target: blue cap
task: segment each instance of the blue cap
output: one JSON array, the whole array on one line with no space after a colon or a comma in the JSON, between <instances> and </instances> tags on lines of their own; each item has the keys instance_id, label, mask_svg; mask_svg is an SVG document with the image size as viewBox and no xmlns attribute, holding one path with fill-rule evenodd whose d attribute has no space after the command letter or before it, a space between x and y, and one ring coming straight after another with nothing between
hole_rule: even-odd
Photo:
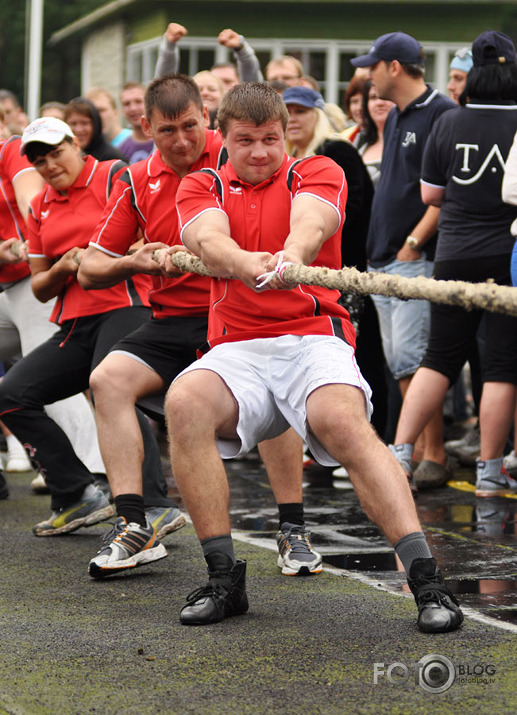
<instances>
[{"instance_id":1,"label":"blue cap","mask_svg":"<svg viewBox=\"0 0 517 715\"><path fill-rule=\"evenodd\" d=\"M295 104L310 108L324 108L324 101L322 95L318 92L310 88L302 86L294 86L286 89L282 94L282 98L286 104Z\"/></svg>"},{"instance_id":2,"label":"blue cap","mask_svg":"<svg viewBox=\"0 0 517 715\"><path fill-rule=\"evenodd\" d=\"M351 64L356 67L368 67L377 63L382 60L387 61L397 60L404 64L424 64L423 49L419 42L409 35L402 32L395 32L380 36L374 43L367 54L352 59Z\"/></svg>"},{"instance_id":3,"label":"blue cap","mask_svg":"<svg viewBox=\"0 0 517 715\"><path fill-rule=\"evenodd\" d=\"M473 57L472 52L469 47L464 47L457 50L449 66L449 69L462 71L468 73L473 65Z\"/></svg>"},{"instance_id":4,"label":"blue cap","mask_svg":"<svg viewBox=\"0 0 517 715\"><path fill-rule=\"evenodd\" d=\"M499 64L514 63L517 59L515 47L511 38L504 34L493 30L489 30L480 34L475 40L472 46L473 59L475 67L484 66L490 64Z\"/></svg>"}]
</instances>

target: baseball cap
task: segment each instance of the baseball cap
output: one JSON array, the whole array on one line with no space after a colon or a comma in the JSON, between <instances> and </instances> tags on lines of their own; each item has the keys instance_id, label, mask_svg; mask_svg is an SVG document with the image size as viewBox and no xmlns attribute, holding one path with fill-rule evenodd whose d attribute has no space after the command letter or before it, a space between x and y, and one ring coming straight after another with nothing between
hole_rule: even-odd
<instances>
[{"instance_id":1,"label":"baseball cap","mask_svg":"<svg viewBox=\"0 0 517 715\"><path fill-rule=\"evenodd\" d=\"M382 60L388 61L397 60L402 63L408 64L423 63L423 49L419 42L409 35L402 32L395 32L386 34L381 36L375 41L367 54L352 59L351 64L356 67L367 67L375 64Z\"/></svg>"},{"instance_id":2,"label":"baseball cap","mask_svg":"<svg viewBox=\"0 0 517 715\"><path fill-rule=\"evenodd\" d=\"M473 60L472 51L468 47L464 47L457 50L449 66L449 69L462 71L468 73L473 65Z\"/></svg>"},{"instance_id":3,"label":"baseball cap","mask_svg":"<svg viewBox=\"0 0 517 715\"><path fill-rule=\"evenodd\" d=\"M38 142L50 145L57 145L63 141L65 137L74 138L74 134L68 124L58 118L52 117L43 117L35 120L28 125L23 132L21 142L20 154L23 156L26 152L27 145L34 142Z\"/></svg>"},{"instance_id":4,"label":"baseball cap","mask_svg":"<svg viewBox=\"0 0 517 715\"><path fill-rule=\"evenodd\" d=\"M295 104L310 108L324 108L324 101L322 95L318 92L310 88L301 86L294 86L286 89L282 94L282 98L286 104Z\"/></svg>"},{"instance_id":5,"label":"baseball cap","mask_svg":"<svg viewBox=\"0 0 517 715\"><path fill-rule=\"evenodd\" d=\"M490 30L480 34L474 41L472 46L472 50L474 66L482 66L490 64L497 64L514 63L517 57L515 47L511 38L504 34L497 31Z\"/></svg>"}]
</instances>

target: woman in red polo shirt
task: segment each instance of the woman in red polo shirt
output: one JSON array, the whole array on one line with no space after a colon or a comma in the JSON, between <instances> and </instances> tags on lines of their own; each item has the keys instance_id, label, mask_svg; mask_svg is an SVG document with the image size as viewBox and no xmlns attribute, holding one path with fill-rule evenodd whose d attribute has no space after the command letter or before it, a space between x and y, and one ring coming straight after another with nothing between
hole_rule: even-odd
<instances>
[{"instance_id":1,"label":"woman in red polo shirt","mask_svg":"<svg viewBox=\"0 0 517 715\"><path fill-rule=\"evenodd\" d=\"M107 289L88 292L82 289L76 279L81 253L88 243L103 210L112 185L126 165L116 160L100 162L90 156L82 157L78 141L67 124L56 118L42 118L27 126L22 138L21 149L48 185L32 200L27 224L33 292L41 302L56 300L51 319L60 326L55 334L14 366L0 385L0 417L20 440L28 444L31 455L44 472L51 495L51 517L33 528L35 535L44 536L65 533L107 518L113 513L105 496L93 485L94 477L77 456L64 432L44 411L43 406L88 389L90 372L106 354L111 346L149 318L148 293L150 282L148 276L138 276ZM145 469L147 490L146 506L173 507L173 502L166 497L167 490L161 467L159 450L146 418L142 414L140 419L146 451Z\"/></svg>"}]
</instances>

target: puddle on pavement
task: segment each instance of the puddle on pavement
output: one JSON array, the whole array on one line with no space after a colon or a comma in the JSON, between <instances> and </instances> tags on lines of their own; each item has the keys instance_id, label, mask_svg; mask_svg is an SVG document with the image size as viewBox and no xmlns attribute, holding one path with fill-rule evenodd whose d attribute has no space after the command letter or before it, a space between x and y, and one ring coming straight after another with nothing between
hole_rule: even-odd
<instances>
[{"instance_id":1,"label":"puddle on pavement","mask_svg":"<svg viewBox=\"0 0 517 715\"><path fill-rule=\"evenodd\" d=\"M517 580L490 579L484 578L482 579L448 579L447 584L453 593L460 594L476 594L492 596L497 594L498 596L517 593Z\"/></svg>"},{"instance_id":2,"label":"puddle on pavement","mask_svg":"<svg viewBox=\"0 0 517 715\"><path fill-rule=\"evenodd\" d=\"M415 504L432 550L452 591L458 595L461 604L498 620L517 625L517 500L493 499L476 499L472 492L450 487L443 489L421 492ZM311 530L313 546L322 553L325 564L359 574L394 591L407 590L404 574L398 571L394 554L378 529L366 518L353 491L343 488L347 481L333 479L331 469L317 468L304 472L304 504L306 521ZM259 539L270 539L274 544L278 523L278 512L263 468L258 460L226 462L230 482L232 527ZM474 480L473 470L465 470L454 475L459 480Z\"/></svg>"}]
</instances>

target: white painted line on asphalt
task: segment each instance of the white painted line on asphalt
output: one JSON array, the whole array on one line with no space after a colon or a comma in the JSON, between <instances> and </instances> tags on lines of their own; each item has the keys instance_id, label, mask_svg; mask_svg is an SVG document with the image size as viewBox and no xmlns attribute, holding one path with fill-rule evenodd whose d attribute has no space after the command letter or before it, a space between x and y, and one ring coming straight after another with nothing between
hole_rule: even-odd
<instances>
[{"instance_id":1,"label":"white painted line on asphalt","mask_svg":"<svg viewBox=\"0 0 517 715\"><path fill-rule=\"evenodd\" d=\"M364 584L382 591L405 598L413 598L410 594L400 592L392 589L377 580L373 580L364 574L331 566L323 565L323 571L342 577L344 576L360 582ZM493 627L513 633L517 633L517 625L511 624L483 614L471 608L462 606L462 610L465 616L477 622ZM247 534L236 531L232 531L232 537L237 540L246 543L254 545L276 552L277 548L276 543L270 539L251 536Z\"/></svg>"}]
</instances>

